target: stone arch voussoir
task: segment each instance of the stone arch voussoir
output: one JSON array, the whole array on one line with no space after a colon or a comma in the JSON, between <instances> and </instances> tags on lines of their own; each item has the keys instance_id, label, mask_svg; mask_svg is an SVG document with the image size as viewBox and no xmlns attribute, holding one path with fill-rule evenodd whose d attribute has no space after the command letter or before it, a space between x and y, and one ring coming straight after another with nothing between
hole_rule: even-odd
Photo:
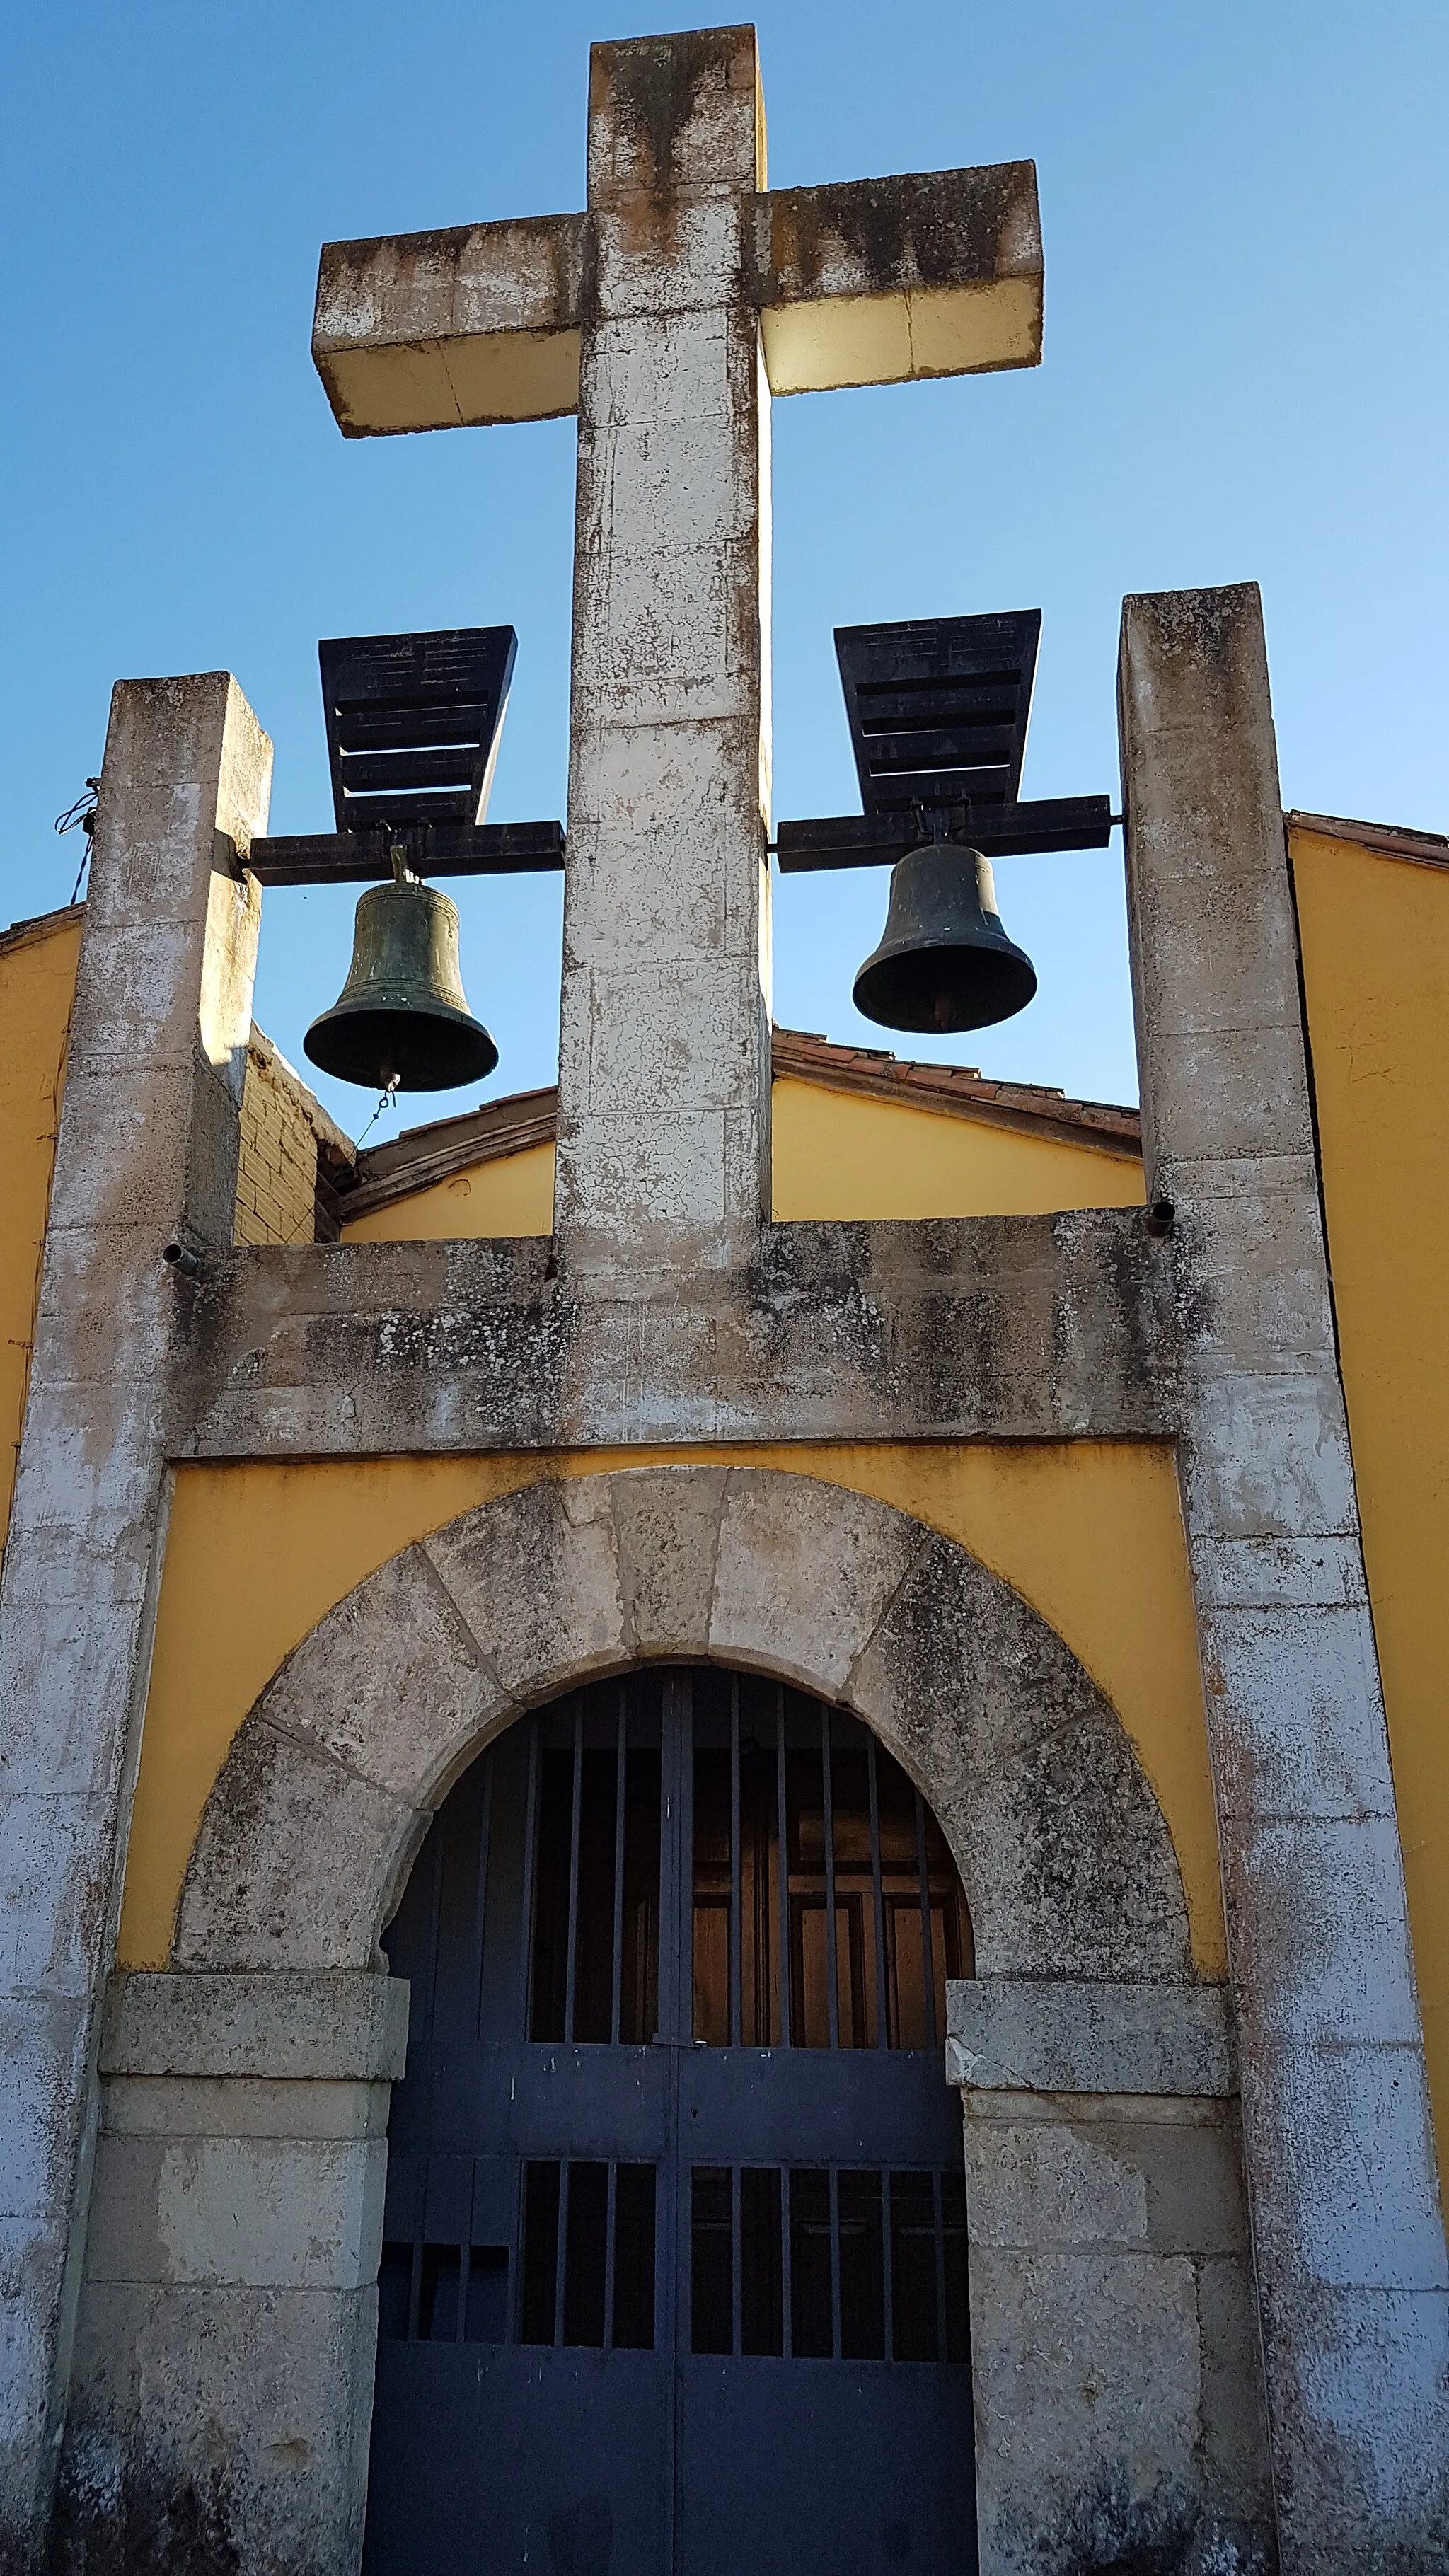
<instances>
[{"instance_id":1,"label":"stone arch voussoir","mask_svg":"<svg viewBox=\"0 0 1449 2576\"><path fill-rule=\"evenodd\" d=\"M1183 1885L1167 1826L1116 1713L1061 1638L1021 1596L964 1549L888 1505L807 1476L759 1469L677 1466L544 1481L479 1507L389 1561L328 1613L279 1670L242 1725L209 1800L179 1905L172 1964L206 1970L367 1968L435 1807L482 1745L520 1714L587 1678L645 1659L708 1657L773 1674L850 1707L873 1728L929 1799L955 1852L973 1915L977 1974L1176 1982L1191 1975Z\"/></svg>"}]
</instances>

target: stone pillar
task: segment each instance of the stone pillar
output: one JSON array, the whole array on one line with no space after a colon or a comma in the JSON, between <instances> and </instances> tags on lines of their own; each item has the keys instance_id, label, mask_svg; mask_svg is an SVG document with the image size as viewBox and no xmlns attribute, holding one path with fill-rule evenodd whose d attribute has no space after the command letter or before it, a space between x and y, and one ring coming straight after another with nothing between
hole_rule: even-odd
<instances>
[{"instance_id":1,"label":"stone pillar","mask_svg":"<svg viewBox=\"0 0 1449 2576\"><path fill-rule=\"evenodd\" d=\"M404 2072L409 1989L383 1974L126 1975L112 1979L103 2028L101 2132L71 2388L59 2519L68 2566L348 2573L361 2556L373 2390L390 2082Z\"/></svg>"},{"instance_id":2,"label":"stone pillar","mask_svg":"<svg viewBox=\"0 0 1449 2576\"><path fill-rule=\"evenodd\" d=\"M1243 2126L1284 2568L1292 2576L1355 2576L1444 2566L1449 2324L1446 2265L1393 1788L1324 1252L1293 913L1258 592L1251 586L1126 600L1119 675L1130 918L1149 1197L1173 1201L1187 1375L1180 1477L1199 1627L1240 2053Z\"/></svg>"},{"instance_id":3,"label":"stone pillar","mask_svg":"<svg viewBox=\"0 0 1449 2576\"><path fill-rule=\"evenodd\" d=\"M961 2087L964 2114L980 2576L1039 2576L1042 2568L1172 2568L1222 2576L1261 2576L1272 2552L1272 2501L1231 2051L1221 1988L993 1978L948 1986L947 2078Z\"/></svg>"},{"instance_id":4,"label":"stone pillar","mask_svg":"<svg viewBox=\"0 0 1449 2576\"><path fill-rule=\"evenodd\" d=\"M617 1283L748 1265L769 1200L768 870L762 809L768 797L766 626L768 401L756 317L741 286L750 191L763 183L761 114L753 29L738 27L593 48L587 186L597 265L582 337L571 738L556 1197L559 1254L574 1282Z\"/></svg>"},{"instance_id":5,"label":"stone pillar","mask_svg":"<svg viewBox=\"0 0 1449 2576\"><path fill-rule=\"evenodd\" d=\"M239 1117L259 913L259 889L235 873L233 848L264 827L272 748L225 673L117 686L102 777L24 1433L0 1596L0 1784L0 1910L8 1929L0 1976L0 2563L25 2568L40 2545L61 2426L94 2138L97 2010L112 1952L166 1506L165 1419L189 1281L161 1261L166 1243L231 1244Z\"/></svg>"}]
</instances>

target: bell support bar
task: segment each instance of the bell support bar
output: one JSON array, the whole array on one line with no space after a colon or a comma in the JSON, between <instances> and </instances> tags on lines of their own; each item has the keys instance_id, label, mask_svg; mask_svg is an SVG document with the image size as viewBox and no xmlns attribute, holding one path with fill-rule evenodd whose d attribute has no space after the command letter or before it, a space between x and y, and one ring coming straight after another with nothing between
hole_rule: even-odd
<instances>
[{"instance_id":1,"label":"bell support bar","mask_svg":"<svg viewBox=\"0 0 1449 2576\"><path fill-rule=\"evenodd\" d=\"M1107 847L1115 821L1108 795L975 806L964 804L933 806L928 813L901 811L779 823L773 845L782 874L892 864L931 835L931 817L940 816L952 840L993 857Z\"/></svg>"},{"instance_id":2,"label":"bell support bar","mask_svg":"<svg viewBox=\"0 0 1449 2576\"><path fill-rule=\"evenodd\" d=\"M552 821L468 826L459 824L381 826L326 834L255 838L241 864L263 885L288 887L381 882L395 875L390 850L401 845L417 873L426 876L469 876L560 871L564 863L565 834L561 822Z\"/></svg>"}]
</instances>

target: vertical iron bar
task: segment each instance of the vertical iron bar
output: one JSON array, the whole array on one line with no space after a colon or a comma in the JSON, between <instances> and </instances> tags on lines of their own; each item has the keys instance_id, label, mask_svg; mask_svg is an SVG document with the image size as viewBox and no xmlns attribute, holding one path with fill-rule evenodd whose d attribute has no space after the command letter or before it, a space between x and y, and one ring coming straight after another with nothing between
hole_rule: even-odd
<instances>
[{"instance_id":1,"label":"vertical iron bar","mask_svg":"<svg viewBox=\"0 0 1449 2576\"><path fill-rule=\"evenodd\" d=\"M515 2184L514 2221L511 2235L508 2312L508 2333L510 2341L517 2343L522 2341L527 2237L527 2166L520 2156L515 2163Z\"/></svg>"},{"instance_id":2,"label":"vertical iron bar","mask_svg":"<svg viewBox=\"0 0 1449 2576\"><path fill-rule=\"evenodd\" d=\"M659 1982L661 2038L675 2044L690 2037L692 2012L692 1946L685 1941L686 1923L692 1924L693 1886L686 1752L692 1745L692 1689L686 1672L664 1676L661 1715L661 1841ZM678 2500L679 2415L683 2377L678 2358L689 2351L691 2264L683 2258L686 2242L692 2247L692 2207L687 2195L691 2186L680 2133L680 2046L669 2048L666 2082L668 2108L667 2151L660 2176L664 2186L662 2280L657 2275L656 2312L667 2316L664 2489L665 2523L663 2569L671 2572L675 2565ZM689 1994L688 2019L681 2003L681 1988Z\"/></svg>"},{"instance_id":3,"label":"vertical iron bar","mask_svg":"<svg viewBox=\"0 0 1449 2576\"><path fill-rule=\"evenodd\" d=\"M732 2353L738 2358L742 2352L743 2253L742 2230L742 2183L740 2166L731 2165L732 2300Z\"/></svg>"},{"instance_id":4,"label":"vertical iron bar","mask_svg":"<svg viewBox=\"0 0 1449 2576\"><path fill-rule=\"evenodd\" d=\"M531 2010L535 1929L533 1920L535 1891L540 1753L540 1719L536 1715L529 1720L529 1747L525 1814L524 1867L520 1909L522 1936L522 1956L520 1967L522 2021L521 2036L526 2043L531 2035Z\"/></svg>"},{"instance_id":5,"label":"vertical iron bar","mask_svg":"<svg viewBox=\"0 0 1449 2576\"><path fill-rule=\"evenodd\" d=\"M583 1695L580 1691L575 1698L566 1966L566 1982L563 2038L566 2045L573 2043L575 2036L580 1850L583 1747Z\"/></svg>"},{"instance_id":6,"label":"vertical iron bar","mask_svg":"<svg viewBox=\"0 0 1449 2576\"><path fill-rule=\"evenodd\" d=\"M870 1850L874 1931L877 2031L876 2046L883 2049L889 2046L887 1969L885 1943L885 1917L880 1840L878 1775L875 1735L867 1732L867 1766Z\"/></svg>"},{"instance_id":7,"label":"vertical iron bar","mask_svg":"<svg viewBox=\"0 0 1449 2576\"><path fill-rule=\"evenodd\" d=\"M881 2197L883 2240L884 2340L884 2357L888 2362L894 2360L894 2291L893 2268L894 2242L892 2220L891 2174L888 2168L882 2171L882 2193Z\"/></svg>"},{"instance_id":8,"label":"vertical iron bar","mask_svg":"<svg viewBox=\"0 0 1449 2576\"><path fill-rule=\"evenodd\" d=\"M840 2045L837 1938L830 1728L830 1713L827 1703L820 1702L826 1940L829 2047L837 2050Z\"/></svg>"},{"instance_id":9,"label":"vertical iron bar","mask_svg":"<svg viewBox=\"0 0 1449 2576\"><path fill-rule=\"evenodd\" d=\"M790 1996L792 1968L788 1843L788 1805L784 1685L776 1689L778 1943L777 1980L779 1996L780 2046L792 2045Z\"/></svg>"},{"instance_id":10,"label":"vertical iron bar","mask_svg":"<svg viewBox=\"0 0 1449 2576\"><path fill-rule=\"evenodd\" d=\"M606 2231L604 2301L604 2350L613 2349L613 2330L615 2295L617 2207L617 2163L611 2160L607 2169Z\"/></svg>"},{"instance_id":11,"label":"vertical iron bar","mask_svg":"<svg viewBox=\"0 0 1449 2576\"><path fill-rule=\"evenodd\" d=\"M780 2172L781 2250L782 2274L782 2354L787 2361L793 2357L791 2233L791 2168L782 2165Z\"/></svg>"},{"instance_id":12,"label":"vertical iron bar","mask_svg":"<svg viewBox=\"0 0 1449 2576\"><path fill-rule=\"evenodd\" d=\"M743 2010L742 1971L742 1859L739 1684L738 1677L732 1677L730 1727L731 1785L730 1907L729 1922L729 2043L736 2048L742 2044Z\"/></svg>"},{"instance_id":13,"label":"vertical iron bar","mask_svg":"<svg viewBox=\"0 0 1449 2576\"><path fill-rule=\"evenodd\" d=\"M553 2343L555 2348L562 2347L564 2331L567 2244L571 2165L564 2157L560 2162L560 2175L556 2243L556 2277Z\"/></svg>"},{"instance_id":14,"label":"vertical iron bar","mask_svg":"<svg viewBox=\"0 0 1449 2576\"><path fill-rule=\"evenodd\" d=\"M665 1675L661 1706L661 1763L658 1992L658 2038L666 2043L682 2036L677 1998L680 1979L681 1858L680 1853L682 1809L680 1688L673 1675Z\"/></svg>"},{"instance_id":15,"label":"vertical iron bar","mask_svg":"<svg viewBox=\"0 0 1449 2576\"><path fill-rule=\"evenodd\" d=\"M694 1714L692 1673L685 1669L678 1682L679 1720L679 1849L680 1853L678 1938L679 1958L678 2036L687 2041L694 2037L694 1926L695 1870L693 1795Z\"/></svg>"},{"instance_id":16,"label":"vertical iron bar","mask_svg":"<svg viewBox=\"0 0 1449 2576\"><path fill-rule=\"evenodd\" d=\"M613 1889L611 2042L617 2046L621 2036L626 1795L627 1783L627 1682L621 1682L619 1690L616 1783L616 1806Z\"/></svg>"},{"instance_id":17,"label":"vertical iron bar","mask_svg":"<svg viewBox=\"0 0 1449 2576\"><path fill-rule=\"evenodd\" d=\"M415 2224L409 2294L409 2305L407 2334L410 2341L418 2340L421 2279L423 2248L426 2232L426 2213L428 2166L425 2160L422 2192L419 2204L421 2214Z\"/></svg>"},{"instance_id":18,"label":"vertical iron bar","mask_svg":"<svg viewBox=\"0 0 1449 2576\"><path fill-rule=\"evenodd\" d=\"M932 2175L937 2319L937 2359L943 2363L948 2359L945 2258L942 2177L937 2169Z\"/></svg>"},{"instance_id":19,"label":"vertical iron bar","mask_svg":"<svg viewBox=\"0 0 1449 2576\"><path fill-rule=\"evenodd\" d=\"M494 1788L495 1758L491 1750L484 1755L483 1792L478 1865L475 1893L475 1955L477 1966L477 2003L475 2017L475 2036L481 2040L483 2035L484 1959L487 1934L487 1915L491 1844L491 1820Z\"/></svg>"},{"instance_id":20,"label":"vertical iron bar","mask_svg":"<svg viewBox=\"0 0 1449 2576\"><path fill-rule=\"evenodd\" d=\"M842 2334L841 2305L841 2265L838 2172L833 2165L829 2170L829 2233L831 2277L832 2335L832 2357L838 2361L841 2357Z\"/></svg>"},{"instance_id":21,"label":"vertical iron bar","mask_svg":"<svg viewBox=\"0 0 1449 2576\"><path fill-rule=\"evenodd\" d=\"M923 2012L925 2024L923 2047L934 2048L937 2043L937 2020L924 1801L918 1788L915 1794L915 1813L923 1951Z\"/></svg>"}]
</instances>

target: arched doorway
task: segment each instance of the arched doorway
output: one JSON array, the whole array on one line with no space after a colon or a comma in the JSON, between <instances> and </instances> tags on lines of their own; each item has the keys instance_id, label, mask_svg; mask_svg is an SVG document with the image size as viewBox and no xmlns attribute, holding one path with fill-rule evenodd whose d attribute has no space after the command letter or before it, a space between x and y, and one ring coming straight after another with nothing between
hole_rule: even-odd
<instances>
[{"instance_id":1,"label":"arched doorway","mask_svg":"<svg viewBox=\"0 0 1449 2576\"><path fill-rule=\"evenodd\" d=\"M393 2096L366 2557L367 2576L454 2576L537 2569L545 2576L961 2575L976 2565L964 2203L958 2102L943 2081L945 1979L971 1970L967 1906L944 1838L916 1788L865 1727L841 1710L759 1678L699 1664L641 1670L580 1690L512 1727L465 1773L436 1816L385 1944L413 1993L407 2076Z\"/></svg>"}]
</instances>

